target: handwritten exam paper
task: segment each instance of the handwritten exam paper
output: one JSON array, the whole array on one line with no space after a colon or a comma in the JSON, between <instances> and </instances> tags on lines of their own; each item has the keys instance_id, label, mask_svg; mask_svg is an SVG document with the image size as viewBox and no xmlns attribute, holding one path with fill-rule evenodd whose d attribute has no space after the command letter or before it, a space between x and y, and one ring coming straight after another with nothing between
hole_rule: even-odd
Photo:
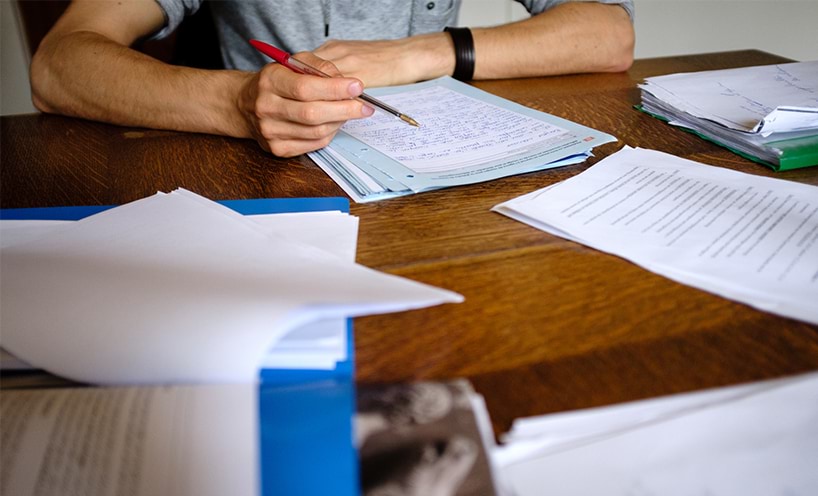
<instances>
[{"instance_id":1,"label":"handwritten exam paper","mask_svg":"<svg viewBox=\"0 0 818 496\"><path fill-rule=\"evenodd\" d=\"M579 175L556 185L496 206L495 210L530 225L622 257L674 280L742 302L763 310L818 324L818 188L793 182L754 176L698 163L655 151L640 149L624 149Z\"/></svg>"},{"instance_id":2,"label":"handwritten exam paper","mask_svg":"<svg viewBox=\"0 0 818 496\"><path fill-rule=\"evenodd\" d=\"M409 113L422 125L418 128L410 127L388 115L377 113L370 118L347 122L329 146L310 155L355 201L370 201L446 187L475 183L582 161L589 156L593 147L613 141L613 137L570 121L525 107L449 78L441 78L416 84L371 90L382 100Z\"/></svg>"},{"instance_id":3,"label":"handwritten exam paper","mask_svg":"<svg viewBox=\"0 0 818 496\"><path fill-rule=\"evenodd\" d=\"M603 494L616 496L657 494L673 496L706 494L716 496L814 495L818 490L818 375L813 373L795 377L654 399L607 407L544 416L515 422L507 442L492 455L501 478L511 493L518 496ZM589 467L593 467L593 477L588 476Z\"/></svg>"},{"instance_id":4,"label":"handwritten exam paper","mask_svg":"<svg viewBox=\"0 0 818 496\"><path fill-rule=\"evenodd\" d=\"M391 105L414 109L417 116L424 124L418 128L396 127L394 119L386 115L350 122L342 129L353 137L372 146L416 173L446 172L522 153L541 146L548 146L565 138L569 131L558 126L507 109L493 103L482 101L442 86L432 86L427 88L395 94L387 97Z\"/></svg>"},{"instance_id":5,"label":"handwritten exam paper","mask_svg":"<svg viewBox=\"0 0 818 496\"><path fill-rule=\"evenodd\" d=\"M125 383L254 381L263 355L288 330L316 320L404 310L442 303L463 301L460 295L368 269L319 248L279 237L234 211L184 190L146 198L87 218L30 242L3 248L0 260L2 275L3 348L29 364L75 380L97 383Z\"/></svg>"}]
</instances>

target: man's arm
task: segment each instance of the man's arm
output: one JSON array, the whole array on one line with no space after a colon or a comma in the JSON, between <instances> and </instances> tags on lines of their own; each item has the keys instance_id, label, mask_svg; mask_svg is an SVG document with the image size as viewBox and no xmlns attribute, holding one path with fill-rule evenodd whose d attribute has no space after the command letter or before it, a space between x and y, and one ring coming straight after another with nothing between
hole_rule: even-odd
<instances>
[{"instance_id":1,"label":"man's arm","mask_svg":"<svg viewBox=\"0 0 818 496\"><path fill-rule=\"evenodd\" d=\"M234 71L209 71L168 65L131 49L132 43L162 28L165 14L154 0L105 1L93 0L74 0L60 20L43 40L31 63L32 99L39 110L124 125L219 134L230 136L255 138L262 147L280 156L296 155L325 146L345 120L371 115L373 109L352 98L363 92L362 83L354 78L321 78L296 74L277 64L270 64L257 73ZM300 54L301 59L331 74L339 74L333 65L308 54Z\"/></svg>"},{"instance_id":2,"label":"man's arm","mask_svg":"<svg viewBox=\"0 0 818 496\"><path fill-rule=\"evenodd\" d=\"M589 2L568 2L522 21L489 28L472 28L476 58L474 79L489 79L540 76L589 72L615 72L627 70L632 63L635 37L631 21L626 11L618 5ZM343 74L361 79L368 86L381 86L408 83L452 74L455 66L454 46L448 33L434 33L396 40L368 42L362 41L330 41L315 51L316 55L333 62Z\"/></svg>"}]
</instances>

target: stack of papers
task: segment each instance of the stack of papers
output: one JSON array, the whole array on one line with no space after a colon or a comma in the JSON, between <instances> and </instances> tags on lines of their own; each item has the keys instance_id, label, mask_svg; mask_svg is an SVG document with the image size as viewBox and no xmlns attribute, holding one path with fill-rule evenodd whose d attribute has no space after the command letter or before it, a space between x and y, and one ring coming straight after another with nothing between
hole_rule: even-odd
<instances>
[{"instance_id":1,"label":"stack of papers","mask_svg":"<svg viewBox=\"0 0 818 496\"><path fill-rule=\"evenodd\" d=\"M818 374L813 373L796 377L661 398L602 408L516 420L504 444L494 452L493 458L507 493L519 496L550 494L571 495L605 494L610 495L726 495L817 494L818 483Z\"/></svg>"},{"instance_id":2,"label":"stack of papers","mask_svg":"<svg viewBox=\"0 0 818 496\"><path fill-rule=\"evenodd\" d=\"M818 165L818 61L678 74L648 78L641 85L643 110L672 124L685 128L754 160L763 162L778 170Z\"/></svg>"},{"instance_id":3,"label":"stack of papers","mask_svg":"<svg viewBox=\"0 0 818 496\"><path fill-rule=\"evenodd\" d=\"M346 348L344 318L462 301L461 295L365 268L353 262L357 220L343 213L295 214L260 219L247 217L187 191L179 190L169 194L160 194L88 217L77 222L36 224L4 220L0 263L3 279L0 308L3 318L2 347L23 362L70 379L98 384L256 382L260 366L332 367Z\"/></svg>"},{"instance_id":4,"label":"stack of papers","mask_svg":"<svg viewBox=\"0 0 818 496\"><path fill-rule=\"evenodd\" d=\"M818 188L793 182L750 175L698 163L656 151L626 148L601 161L586 171L563 182L496 206L494 210L537 228L625 258L647 269L677 281L775 313L818 325Z\"/></svg>"},{"instance_id":5,"label":"stack of papers","mask_svg":"<svg viewBox=\"0 0 818 496\"><path fill-rule=\"evenodd\" d=\"M482 91L448 77L405 86L372 89L370 93L418 121L421 127L410 126L388 114L377 112L371 118L346 122L329 146L308 155L357 202L369 202L431 190L486 181L508 176L581 162L588 157L595 146L614 141L612 136L560 118L534 110Z\"/></svg>"}]
</instances>

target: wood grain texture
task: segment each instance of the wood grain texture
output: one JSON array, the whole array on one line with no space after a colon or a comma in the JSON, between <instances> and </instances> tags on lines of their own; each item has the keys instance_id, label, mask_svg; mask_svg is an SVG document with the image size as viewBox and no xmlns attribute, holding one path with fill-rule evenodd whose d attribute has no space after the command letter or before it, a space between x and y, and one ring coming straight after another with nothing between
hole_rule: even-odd
<instances>
[{"instance_id":1,"label":"wood grain texture","mask_svg":"<svg viewBox=\"0 0 818 496\"><path fill-rule=\"evenodd\" d=\"M818 369L818 327L778 317L660 277L621 259L539 231L490 211L494 205L578 174L625 145L652 148L734 170L818 185L818 168L778 173L634 110L639 98L638 82L650 75L773 63L785 60L756 50L637 61L628 73L480 82L475 86L523 104L610 133L620 141L596 148L596 156L581 164L370 204L352 204L352 213L360 217L358 261L368 266L460 292L466 297L465 303L355 320L358 381L367 382L468 377L486 398L496 431L503 432L516 417L587 407L780 376ZM254 142L213 136L119 127L56 116L36 115L1 118L0 201L3 207L118 204L181 186L213 199L314 196L343 196L343 191L306 157L278 159L262 151Z\"/></svg>"}]
</instances>

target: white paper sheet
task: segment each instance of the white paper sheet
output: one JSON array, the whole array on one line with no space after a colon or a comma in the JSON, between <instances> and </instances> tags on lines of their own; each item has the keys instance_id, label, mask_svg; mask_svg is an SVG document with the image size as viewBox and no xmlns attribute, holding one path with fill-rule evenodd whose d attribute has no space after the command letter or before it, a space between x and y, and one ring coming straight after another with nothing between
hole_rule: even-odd
<instances>
[{"instance_id":1,"label":"white paper sheet","mask_svg":"<svg viewBox=\"0 0 818 496\"><path fill-rule=\"evenodd\" d=\"M3 248L0 259L2 274L3 347L24 361L61 376L93 383L136 383L254 381L262 357L287 330L317 320L395 311L463 300L460 295L368 269L314 247L271 234L238 213L184 190L169 194L160 194L89 217L33 242Z\"/></svg>"},{"instance_id":2,"label":"white paper sheet","mask_svg":"<svg viewBox=\"0 0 818 496\"><path fill-rule=\"evenodd\" d=\"M359 221L357 217L338 211L320 211L315 212L280 213L244 216L249 220L259 225L268 234L281 237L292 242L309 245L334 255L348 262L354 262L357 248L357 237Z\"/></svg>"},{"instance_id":3,"label":"white paper sheet","mask_svg":"<svg viewBox=\"0 0 818 496\"><path fill-rule=\"evenodd\" d=\"M261 367L271 369L295 369L330 370L334 369L337 363L347 359L347 319L328 319L309 323L301 326L287 333L266 353L261 362Z\"/></svg>"},{"instance_id":4,"label":"white paper sheet","mask_svg":"<svg viewBox=\"0 0 818 496\"><path fill-rule=\"evenodd\" d=\"M311 322L293 329L283 335L262 358L260 368L315 369L330 370L335 368L337 363L347 359L347 321L344 317ZM333 254L346 262L354 262L357 248L358 218L341 212L301 212L293 213L254 215L248 218L266 229L289 240L309 245Z\"/></svg>"},{"instance_id":5,"label":"white paper sheet","mask_svg":"<svg viewBox=\"0 0 818 496\"><path fill-rule=\"evenodd\" d=\"M357 242L358 218L338 211L282 213L246 216L268 233L279 235L289 240L307 244L333 254L348 262L354 262ZM347 358L347 319L340 318L312 323L290 330L265 355L260 366L267 368L332 369L336 363ZM25 220L1 220L0 225L0 248L28 242L74 223L73 221ZM20 370L34 368L0 348L0 370Z\"/></svg>"},{"instance_id":6,"label":"white paper sheet","mask_svg":"<svg viewBox=\"0 0 818 496\"><path fill-rule=\"evenodd\" d=\"M773 387L779 383L760 382L725 388L720 388L621 404L606 407L564 412L536 417L516 419L510 431L503 436L504 447L496 452L495 459L500 466L508 466L532 458L560 452L584 444L599 441L617 433L626 432L703 409L721 405Z\"/></svg>"},{"instance_id":7,"label":"white paper sheet","mask_svg":"<svg viewBox=\"0 0 818 496\"><path fill-rule=\"evenodd\" d=\"M528 419L531 425L494 454L508 494L519 496L606 494L617 496L662 494L670 496L700 494L719 496L813 495L818 491L818 382L818 373L798 377L644 401L618 406Z\"/></svg>"},{"instance_id":8,"label":"white paper sheet","mask_svg":"<svg viewBox=\"0 0 818 496\"><path fill-rule=\"evenodd\" d=\"M82 494L100 496L131 495L222 496L227 494L254 496L259 494L258 453L258 386L248 384L244 385L12 390L4 391L0 398L3 470L2 493L17 496Z\"/></svg>"},{"instance_id":9,"label":"white paper sheet","mask_svg":"<svg viewBox=\"0 0 818 496\"><path fill-rule=\"evenodd\" d=\"M538 228L623 257L648 269L680 282L746 303L760 309L818 324L818 219L818 188L793 182L755 176L701 164L656 151L626 148L608 157L583 173L555 186L497 205L494 210Z\"/></svg>"},{"instance_id":10,"label":"white paper sheet","mask_svg":"<svg viewBox=\"0 0 818 496\"><path fill-rule=\"evenodd\" d=\"M21 244L33 241L42 236L53 233L61 228L72 225L74 221L33 220L0 220L0 249L17 244Z\"/></svg>"}]
</instances>

